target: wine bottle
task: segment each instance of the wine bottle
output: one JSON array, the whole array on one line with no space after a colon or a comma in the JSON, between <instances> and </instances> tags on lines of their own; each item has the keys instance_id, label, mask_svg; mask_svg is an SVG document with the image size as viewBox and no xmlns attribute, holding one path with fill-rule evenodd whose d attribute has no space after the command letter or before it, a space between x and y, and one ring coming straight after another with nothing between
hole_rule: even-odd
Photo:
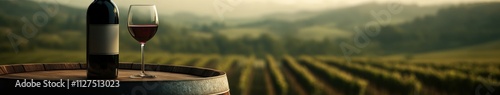
<instances>
[{"instance_id":1,"label":"wine bottle","mask_svg":"<svg viewBox=\"0 0 500 95\"><path fill-rule=\"evenodd\" d=\"M90 5L87 10L87 48L86 52L87 70L87 79L113 79L117 78L118 73L119 55L119 20L118 9L112 0L94 0Z\"/></svg>"}]
</instances>

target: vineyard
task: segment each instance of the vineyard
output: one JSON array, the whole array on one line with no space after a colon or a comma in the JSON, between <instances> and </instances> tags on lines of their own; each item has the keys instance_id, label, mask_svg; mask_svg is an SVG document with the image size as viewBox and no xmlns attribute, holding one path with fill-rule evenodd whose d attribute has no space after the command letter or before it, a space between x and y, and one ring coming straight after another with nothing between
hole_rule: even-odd
<instances>
[{"instance_id":1,"label":"vineyard","mask_svg":"<svg viewBox=\"0 0 500 95\"><path fill-rule=\"evenodd\" d=\"M280 57L269 55L263 57L235 55L203 54L176 54L148 53L146 61L147 64L163 64L202 67L216 69L226 72L229 81L230 93L234 95L500 95L500 63L489 62L463 62L447 63L421 62L391 61L356 59L349 61L344 60L343 57L333 56L316 56L306 55L298 56L284 55ZM61 60L50 59L51 57L62 56L57 53L44 53L44 57L29 58L17 63L43 62L61 62ZM120 55L120 61L129 62L139 62L140 60L135 53L124 53ZM83 57L78 55L74 56L68 56L67 57L73 60L62 60L65 61L80 61ZM3 62L14 62L11 60L6 60ZM8 58L8 56L0 56L2 58ZM18 56L23 56L26 54L18 54Z\"/></svg>"},{"instance_id":2,"label":"vineyard","mask_svg":"<svg viewBox=\"0 0 500 95\"><path fill-rule=\"evenodd\" d=\"M499 75L500 63L467 63L463 62L459 63L410 63L402 61L395 61L359 60L355 59L349 62L341 59L343 57L325 56L293 56L285 55L279 58L274 56L268 55L263 58L258 58L254 56L226 55L170 55L167 59L158 57L151 60L160 64L183 65L191 66L211 68L227 72L231 93L237 95L497 95L498 91L500 88Z\"/></svg>"},{"instance_id":3,"label":"vineyard","mask_svg":"<svg viewBox=\"0 0 500 95\"><path fill-rule=\"evenodd\" d=\"M195 1L177 0L155 0L154 4L158 7L156 20L161 19L157 30L144 49L144 63L149 64L202 67L226 72L229 84L230 94L235 95L500 95L500 33L500 0L334 0L252 0L244 4L236 4L238 0L199 0ZM0 0L0 28L0 65L13 64L48 63L77 63L86 62L87 45L85 37L89 34L86 13L92 0ZM147 3L152 0L116 0L119 10L119 50L119 61L126 63L141 63L141 54L139 45L127 29L127 7L134 3ZM15 69L27 71L19 66Z\"/></svg>"}]
</instances>

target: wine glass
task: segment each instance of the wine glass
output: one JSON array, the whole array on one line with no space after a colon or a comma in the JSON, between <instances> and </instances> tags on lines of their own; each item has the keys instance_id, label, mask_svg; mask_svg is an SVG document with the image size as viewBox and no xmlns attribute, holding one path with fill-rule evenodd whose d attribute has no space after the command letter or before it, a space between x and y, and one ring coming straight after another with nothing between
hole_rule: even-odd
<instances>
[{"instance_id":1,"label":"wine glass","mask_svg":"<svg viewBox=\"0 0 500 95\"><path fill-rule=\"evenodd\" d=\"M128 15L128 28L129 32L133 38L139 42L141 46L141 71L140 73L135 75L131 75L130 78L155 78L156 76L154 75L146 74L144 68L144 47L145 43L153 37L156 33L159 24L157 11L155 5L144 5L132 4L134 5L130 5Z\"/></svg>"}]
</instances>

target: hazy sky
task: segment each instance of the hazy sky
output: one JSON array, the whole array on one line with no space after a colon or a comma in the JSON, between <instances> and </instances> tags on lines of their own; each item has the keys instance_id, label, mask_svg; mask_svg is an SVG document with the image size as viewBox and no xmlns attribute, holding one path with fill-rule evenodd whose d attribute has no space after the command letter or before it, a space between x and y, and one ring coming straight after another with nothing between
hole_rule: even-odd
<instances>
[{"instance_id":1,"label":"hazy sky","mask_svg":"<svg viewBox=\"0 0 500 95\"><path fill-rule=\"evenodd\" d=\"M224 16L230 18L236 18L255 17L260 16L264 14L280 12L294 12L304 10L314 11L329 8L338 8L342 7L351 6L358 4L369 2L399 2L409 4L415 4L424 6L427 5L452 4L464 3L497 1L499 0L113 0L118 6L127 8L131 4L156 4L158 8L159 14L171 14L179 12L188 12L200 15L218 17L219 15L214 7L214 4L223 6L230 5L223 9L231 10L223 13ZM88 6L93 0L37 0L44 2L58 2L63 5L67 5L72 6L83 8L87 8ZM225 2L223 3L214 3L216 2Z\"/></svg>"}]
</instances>

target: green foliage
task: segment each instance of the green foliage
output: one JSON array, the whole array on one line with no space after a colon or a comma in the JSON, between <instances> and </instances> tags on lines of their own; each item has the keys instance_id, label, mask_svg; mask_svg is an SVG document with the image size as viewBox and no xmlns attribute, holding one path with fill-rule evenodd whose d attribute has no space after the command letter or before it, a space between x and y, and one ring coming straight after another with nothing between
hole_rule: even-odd
<instances>
[{"instance_id":1,"label":"green foliage","mask_svg":"<svg viewBox=\"0 0 500 95\"><path fill-rule=\"evenodd\" d=\"M289 85L288 85L284 75L281 70L279 66L276 62L276 61L272 55L267 55L266 58L267 63L266 67L268 68L271 73L273 81L273 84L275 88L276 88L278 92L276 93L279 95L287 95L289 89Z\"/></svg>"},{"instance_id":2,"label":"green foliage","mask_svg":"<svg viewBox=\"0 0 500 95\"><path fill-rule=\"evenodd\" d=\"M176 60L172 60L171 63L168 63L172 65L177 65L181 66L184 65L188 65L190 61L194 61L196 58L200 58L198 56L192 55L177 54L173 56Z\"/></svg>"},{"instance_id":3,"label":"green foliage","mask_svg":"<svg viewBox=\"0 0 500 95\"><path fill-rule=\"evenodd\" d=\"M437 88L450 93L475 93L477 84L485 84L489 85L494 88L500 87L498 80L488 79L484 77L476 76L473 74L469 74L460 72L453 69L449 69L441 70L438 68L427 68L410 64L398 63L379 62L375 62L357 61L357 63L361 64L372 65L383 68L383 69L395 71L407 74L415 75L418 79L427 85L430 85ZM446 67L454 67L453 65L449 65ZM470 69L474 68L474 66L469 66ZM473 72L471 69L467 71ZM432 63L435 64L440 64L438 63ZM490 66L493 64L489 64Z\"/></svg>"},{"instance_id":4,"label":"green foliage","mask_svg":"<svg viewBox=\"0 0 500 95\"><path fill-rule=\"evenodd\" d=\"M292 72L299 77L296 78L302 83L303 83L305 89L309 91L312 95L319 95L322 93L321 91L323 87L322 88L322 84L320 84L312 72L307 68L299 64L295 59L295 58L289 55L285 55L283 59L283 66L287 67L285 68L290 68L291 72Z\"/></svg>"},{"instance_id":5,"label":"green foliage","mask_svg":"<svg viewBox=\"0 0 500 95\"><path fill-rule=\"evenodd\" d=\"M478 4L468 4L452 6L439 10L436 15L431 15L418 17L409 22L397 25L382 26L380 35L372 39L379 42L383 45L380 45L384 50L394 52L401 52L412 53L446 49L455 47L468 46L498 40L498 35L500 35L500 29L496 26L500 24L500 12L497 11L500 9L500 3L482 3Z\"/></svg>"},{"instance_id":6,"label":"green foliage","mask_svg":"<svg viewBox=\"0 0 500 95\"><path fill-rule=\"evenodd\" d=\"M353 26L361 26L372 20L371 10L377 11L387 8L386 4L376 4L370 3L357 6L316 12L301 12L293 15L306 15L304 16L291 17L292 20L278 19L284 15L265 16L254 21L235 25L230 25L224 22L211 21L210 18L197 16L189 13L181 13L174 15L161 15L159 31L146 45L146 51L154 51L176 53L185 53L216 54L226 55L230 54L253 55L263 58L266 53L275 56L279 56L283 54L296 55L306 54L311 55L343 55L338 46L340 42L350 42L355 37L351 35ZM392 16L392 21L402 21L393 24L382 26L380 34L371 38L371 44L363 49L363 53L387 54L402 53L418 53L473 45L498 40L499 30L496 26L500 24L500 13L495 11L500 9L500 3L493 3L472 4L449 6L421 7L414 5L403 5L404 9L401 13ZM59 11L53 16L49 16L48 21L44 26L35 26L38 31L32 38L24 37L22 27L25 23L21 21L21 17L26 17L30 23L33 23L33 14L46 11L38 5L47 3L24 1L2 1L0 9L0 37L5 39L0 41L0 53L11 52L15 49L22 51L32 51L38 49L85 50L86 33L85 22L85 9L80 9L59 4ZM120 10L120 51L139 51L139 45L130 35L126 26L126 10ZM258 31L255 37L251 36L232 37L220 32L238 32L237 29L248 29ZM22 38L19 43L7 40L15 35ZM204 37L192 36L196 33L203 33ZM324 36L330 33L337 34L333 36ZM16 48L13 44L19 44ZM308 40L303 38L315 39Z\"/></svg>"},{"instance_id":7,"label":"green foliage","mask_svg":"<svg viewBox=\"0 0 500 95\"><path fill-rule=\"evenodd\" d=\"M235 58L232 56L226 56L228 57L223 57L223 61L219 63L216 64L218 64L215 68L215 69L227 72L232 68L230 67L234 65L233 63L235 62Z\"/></svg>"},{"instance_id":8,"label":"green foliage","mask_svg":"<svg viewBox=\"0 0 500 95\"><path fill-rule=\"evenodd\" d=\"M213 60L217 58L219 56L215 55L207 55L203 57L202 57L199 59L198 60L194 65L196 67L206 67L207 64L209 64L210 60Z\"/></svg>"},{"instance_id":9,"label":"green foliage","mask_svg":"<svg viewBox=\"0 0 500 95\"><path fill-rule=\"evenodd\" d=\"M248 58L244 63L243 71L242 72L239 79L240 79L240 83L239 87L241 91L241 95L249 95L251 90L252 80L253 76L253 72L252 72L254 68L253 69L253 64L255 61L255 57L251 56L253 57Z\"/></svg>"},{"instance_id":10,"label":"green foliage","mask_svg":"<svg viewBox=\"0 0 500 95\"><path fill-rule=\"evenodd\" d=\"M352 34L352 27L361 25L373 20L370 14L371 10L385 9L387 4L375 4L369 3L353 7L315 12L302 12L296 14L305 16L290 17L295 20L278 19L281 15L277 14L272 17L264 17L255 21L237 25L227 25L227 23L211 21L210 18L197 16L189 13L181 13L174 15L162 15L159 30L153 39L146 44L147 50L177 53L231 54L255 55L262 58L265 54L271 54L278 57L283 54L296 55L304 54L341 55L338 43L351 39L345 35ZM419 7L415 5L403 5L404 9L400 14L392 16L393 21L401 21L394 24L381 27L381 35L371 38L373 43L362 53L379 53L383 54L415 52L422 52L470 45L499 39L494 35L499 35L498 28L500 13L495 11L500 8L498 3L486 3L482 4L461 5L448 7L438 10L439 7ZM38 12L46 12L38 4L54 5L52 4L29 1L3 1L0 5L0 26L10 29L11 33L26 39L18 48L23 51L39 49L85 50L86 29L85 20L85 9L80 9L59 4L59 11L53 16L49 16L48 21L44 26L35 26L38 31L33 38L24 37L21 28L25 23L19 20L24 16L33 24L33 15ZM126 27L126 19L120 19L120 50L140 51L137 42L131 37ZM220 32L229 29L251 29L260 31L255 38L247 36L238 37L234 39ZM13 50L12 42L8 40L1 40L2 44L0 44L1 52L9 52ZM345 36L325 36L324 32L331 31ZM0 37L7 38L10 34L0 28ZM205 37L191 36L196 32L204 33ZM120 17L126 17L126 10L121 10ZM319 37L304 37L308 32ZM304 38L311 38L316 40L305 40Z\"/></svg>"},{"instance_id":11,"label":"green foliage","mask_svg":"<svg viewBox=\"0 0 500 95\"><path fill-rule=\"evenodd\" d=\"M330 66L322 62L316 60L310 56L300 56L299 60L301 60L299 62L310 68L312 72L314 72L319 75L326 75L329 83L338 89L342 89L346 95L365 95L366 89L368 85L368 81L361 78L356 77L351 74L332 66Z\"/></svg>"},{"instance_id":12,"label":"green foliage","mask_svg":"<svg viewBox=\"0 0 500 95\"><path fill-rule=\"evenodd\" d=\"M404 75L398 72L392 72L389 70L379 68L368 65L365 65L356 63L346 62L342 62L338 60L332 59L322 59L322 60L330 65L337 67L345 71L366 79L370 81L370 83L373 83L379 85L383 85L392 91L401 94L408 95L412 95L416 93L421 92L422 88L422 84L421 83L416 77L411 75L407 76Z\"/></svg>"}]
</instances>

